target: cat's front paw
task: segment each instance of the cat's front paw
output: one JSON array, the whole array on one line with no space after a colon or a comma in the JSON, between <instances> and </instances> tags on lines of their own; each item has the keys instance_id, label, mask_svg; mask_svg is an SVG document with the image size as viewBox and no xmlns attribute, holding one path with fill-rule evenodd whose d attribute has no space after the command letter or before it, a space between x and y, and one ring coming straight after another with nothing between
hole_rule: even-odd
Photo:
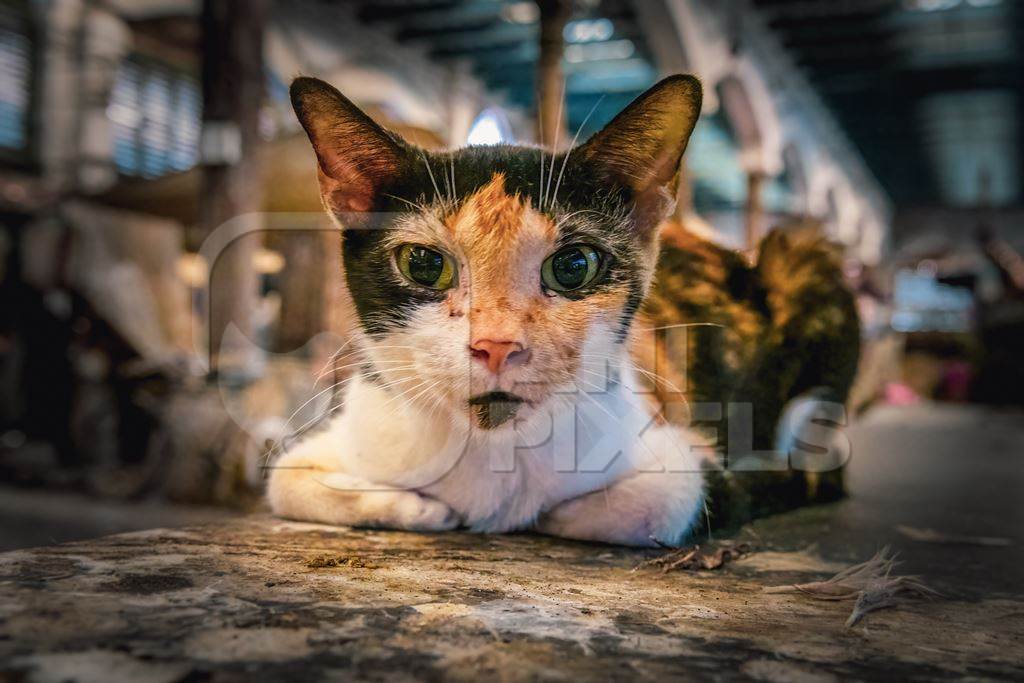
<instances>
[{"instance_id":1,"label":"cat's front paw","mask_svg":"<svg viewBox=\"0 0 1024 683\"><path fill-rule=\"evenodd\" d=\"M636 474L608 488L562 502L541 516L536 525L541 532L562 537L623 545L647 547L664 545L675 546L680 544L693 524L702 500L702 476L697 472L671 473L652 472Z\"/></svg>"},{"instance_id":2,"label":"cat's front paw","mask_svg":"<svg viewBox=\"0 0 1024 683\"><path fill-rule=\"evenodd\" d=\"M462 521L460 515L448 505L438 500L413 492L404 492L395 512L397 525L401 528L414 531L445 531L454 529L461 525Z\"/></svg>"},{"instance_id":3,"label":"cat's front paw","mask_svg":"<svg viewBox=\"0 0 1024 683\"><path fill-rule=\"evenodd\" d=\"M651 511L640 509L622 510L618 511L602 510L598 506L601 502L595 497L586 496L559 505L538 520L538 530L546 534L567 538L639 547L655 547L665 542L657 534L674 537L678 535L666 529L664 524L652 523Z\"/></svg>"}]
</instances>

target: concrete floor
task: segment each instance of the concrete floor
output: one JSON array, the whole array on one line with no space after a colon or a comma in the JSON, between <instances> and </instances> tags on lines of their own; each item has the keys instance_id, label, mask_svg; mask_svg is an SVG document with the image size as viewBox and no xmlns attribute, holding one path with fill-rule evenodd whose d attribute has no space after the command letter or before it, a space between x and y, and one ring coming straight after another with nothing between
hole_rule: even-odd
<instances>
[{"instance_id":1,"label":"concrete floor","mask_svg":"<svg viewBox=\"0 0 1024 683\"><path fill-rule=\"evenodd\" d=\"M828 533L817 540L824 548L839 552L843 547L860 556L885 543L901 552L905 572L924 574L957 594L978 597L1004 592L1019 595L1024 593L1024 412L993 411L985 408L939 404L904 408L879 408L850 430L853 450L847 473L850 496L833 510ZM894 531L896 524L934 530L947 534L1008 538L1013 543L1006 547L982 547L914 542Z\"/></svg>"},{"instance_id":2,"label":"concrete floor","mask_svg":"<svg viewBox=\"0 0 1024 683\"><path fill-rule=\"evenodd\" d=\"M42 680L234 680L261 675L298 679L389 680L711 680L831 681L843 679L1024 679L1024 537L1024 417L972 407L923 406L875 411L853 428L848 500L757 521L742 537L756 540L756 552L715 572L631 571L653 552L567 542L528 535L487 537L458 533L432 535L340 529L253 517L182 530L156 530L0 555L0 675ZM945 597L869 614L855 629L844 625L851 603L815 601L801 594L769 594L762 588L820 579L865 558L887 543L901 554L900 573L916 573ZM1009 545L986 547L910 540L896 529L900 525L965 536L1007 538Z\"/></svg>"}]
</instances>

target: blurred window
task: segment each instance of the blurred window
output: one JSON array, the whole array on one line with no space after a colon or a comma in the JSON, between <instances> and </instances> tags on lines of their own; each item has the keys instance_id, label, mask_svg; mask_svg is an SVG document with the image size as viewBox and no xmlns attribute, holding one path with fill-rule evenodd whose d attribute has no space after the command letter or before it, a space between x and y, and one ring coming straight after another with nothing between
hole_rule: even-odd
<instances>
[{"instance_id":1,"label":"blurred window","mask_svg":"<svg viewBox=\"0 0 1024 683\"><path fill-rule=\"evenodd\" d=\"M614 33L614 25L608 18L596 18L594 19L584 19L567 22L563 32L564 39L570 43L588 43L609 40Z\"/></svg>"},{"instance_id":2,"label":"blurred window","mask_svg":"<svg viewBox=\"0 0 1024 683\"><path fill-rule=\"evenodd\" d=\"M960 7L973 7L980 8L997 6L1003 4L1003 0L904 0L904 6L909 10L915 11L932 12L942 11L954 9Z\"/></svg>"},{"instance_id":3,"label":"blurred window","mask_svg":"<svg viewBox=\"0 0 1024 683\"><path fill-rule=\"evenodd\" d=\"M923 99L918 108L921 134L929 154L937 167L941 191L945 200L957 206L1000 205L1012 204L1020 195L1018 124L1020 120L1016 94L1009 90L972 90L937 94Z\"/></svg>"},{"instance_id":4,"label":"blurred window","mask_svg":"<svg viewBox=\"0 0 1024 683\"><path fill-rule=\"evenodd\" d=\"M502 8L501 15L504 20L512 23L523 24L531 24L535 23L539 20L540 12L538 7L533 0L525 0L506 4Z\"/></svg>"},{"instance_id":5,"label":"blurred window","mask_svg":"<svg viewBox=\"0 0 1024 683\"><path fill-rule=\"evenodd\" d=\"M890 325L898 332L921 332L928 331L951 332L964 332L970 330L973 319L973 297L969 289L939 282L933 264L925 262L915 270L904 269L897 272L894 284L894 308Z\"/></svg>"},{"instance_id":6,"label":"blurred window","mask_svg":"<svg viewBox=\"0 0 1024 683\"><path fill-rule=\"evenodd\" d=\"M509 120L501 110L493 108L489 108L482 111L473 124L467 136L467 145L491 145L512 142L512 138Z\"/></svg>"},{"instance_id":7,"label":"blurred window","mask_svg":"<svg viewBox=\"0 0 1024 683\"><path fill-rule=\"evenodd\" d=\"M30 146L30 106L32 98L32 69L33 63L30 16L27 3L5 2L0 5L0 148L4 153L4 157L14 160L25 160Z\"/></svg>"},{"instance_id":8,"label":"blurred window","mask_svg":"<svg viewBox=\"0 0 1024 683\"><path fill-rule=\"evenodd\" d=\"M793 204L790 210L796 212L806 209L808 190L808 184L803 161L799 148L791 141L784 148L782 153L784 169L783 176L791 194L791 200Z\"/></svg>"},{"instance_id":9,"label":"blurred window","mask_svg":"<svg viewBox=\"0 0 1024 683\"><path fill-rule=\"evenodd\" d=\"M700 117L688 145L687 158L693 185L695 209L700 213L711 211L734 210L742 209L745 205L747 194L747 177L740 164L740 149L728 121L722 112Z\"/></svg>"},{"instance_id":10,"label":"blurred window","mask_svg":"<svg viewBox=\"0 0 1024 683\"><path fill-rule=\"evenodd\" d=\"M1016 53L1014 42L1012 7L1007 3L996 0L912 0L904 5L907 11L894 16L893 20L900 29L898 43L909 65L913 67L926 68L972 64L984 64L1013 58Z\"/></svg>"},{"instance_id":11,"label":"blurred window","mask_svg":"<svg viewBox=\"0 0 1024 683\"><path fill-rule=\"evenodd\" d=\"M573 44L565 46L564 57L567 62L573 64L592 61L609 60L622 60L633 56L636 51L635 44L629 38L620 40L580 44Z\"/></svg>"},{"instance_id":12,"label":"blurred window","mask_svg":"<svg viewBox=\"0 0 1024 683\"><path fill-rule=\"evenodd\" d=\"M112 127L114 161L120 173L131 176L154 177L189 169L197 162L199 137L201 126L201 97L198 81L187 73L155 60L134 55L122 62L107 111Z\"/></svg>"},{"instance_id":13,"label":"blurred window","mask_svg":"<svg viewBox=\"0 0 1024 683\"><path fill-rule=\"evenodd\" d=\"M772 213L796 213L798 209L797 198L788 169L784 169L781 173L768 179L762 192L762 201L765 210Z\"/></svg>"}]
</instances>

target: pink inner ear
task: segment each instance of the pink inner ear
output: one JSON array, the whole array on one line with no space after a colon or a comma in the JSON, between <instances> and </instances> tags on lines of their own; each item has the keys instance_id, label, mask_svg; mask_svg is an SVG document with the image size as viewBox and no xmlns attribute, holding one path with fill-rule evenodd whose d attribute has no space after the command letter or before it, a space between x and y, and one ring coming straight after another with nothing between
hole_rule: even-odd
<instances>
[{"instance_id":1,"label":"pink inner ear","mask_svg":"<svg viewBox=\"0 0 1024 683\"><path fill-rule=\"evenodd\" d=\"M332 177L319 168L318 177L322 196L326 204L334 212L363 212L372 209L374 189L369 181L355 174L337 174L342 177Z\"/></svg>"},{"instance_id":2,"label":"pink inner ear","mask_svg":"<svg viewBox=\"0 0 1024 683\"><path fill-rule=\"evenodd\" d=\"M399 170L404 152L402 143L374 122L362 111L331 86L315 79L299 78L292 85L291 94L296 113L311 142L318 160L318 174L322 199L327 207L337 212L368 211L374 206L377 193Z\"/></svg>"},{"instance_id":3,"label":"pink inner ear","mask_svg":"<svg viewBox=\"0 0 1024 683\"><path fill-rule=\"evenodd\" d=\"M350 198L348 202L351 211L363 212L369 210L372 205L368 198L357 196Z\"/></svg>"}]
</instances>

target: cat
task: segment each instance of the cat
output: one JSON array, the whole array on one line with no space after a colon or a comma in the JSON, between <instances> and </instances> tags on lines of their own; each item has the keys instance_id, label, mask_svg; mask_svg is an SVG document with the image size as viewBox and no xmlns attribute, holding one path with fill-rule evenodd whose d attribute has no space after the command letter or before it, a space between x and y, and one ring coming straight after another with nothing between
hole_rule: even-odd
<instances>
[{"instance_id":1,"label":"cat","mask_svg":"<svg viewBox=\"0 0 1024 683\"><path fill-rule=\"evenodd\" d=\"M668 378L651 362L659 343L657 329L690 324L686 301L675 299L661 274L651 297L656 271L689 263L700 248L726 258L709 245L660 246L660 226L673 207L680 162L701 109L702 87L694 76L676 75L655 84L582 145L556 155L537 147L494 145L434 153L418 149L374 122L333 87L314 78L297 78L291 86L292 104L314 148L323 205L342 231L345 276L360 324L354 340L362 365L345 388L344 409L321 430L303 439L275 462L267 487L271 508L279 516L332 524L437 531L461 527L482 533L530 529L567 538L634 546L677 545L685 540L705 506L705 474L715 444L683 420L666 417ZM705 301L698 314L720 320L729 308L744 340L767 330L772 297L752 269L735 268L768 304L729 303L752 293L736 291ZM774 423L797 387L790 381L775 392L782 397L755 426ZM711 382L696 381L698 398L730 398ZM676 370L691 365L688 347L681 358L667 358ZM753 355L720 350L739 364ZM685 406L690 387L678 393Z\"/></svg>"}]
</instances>

